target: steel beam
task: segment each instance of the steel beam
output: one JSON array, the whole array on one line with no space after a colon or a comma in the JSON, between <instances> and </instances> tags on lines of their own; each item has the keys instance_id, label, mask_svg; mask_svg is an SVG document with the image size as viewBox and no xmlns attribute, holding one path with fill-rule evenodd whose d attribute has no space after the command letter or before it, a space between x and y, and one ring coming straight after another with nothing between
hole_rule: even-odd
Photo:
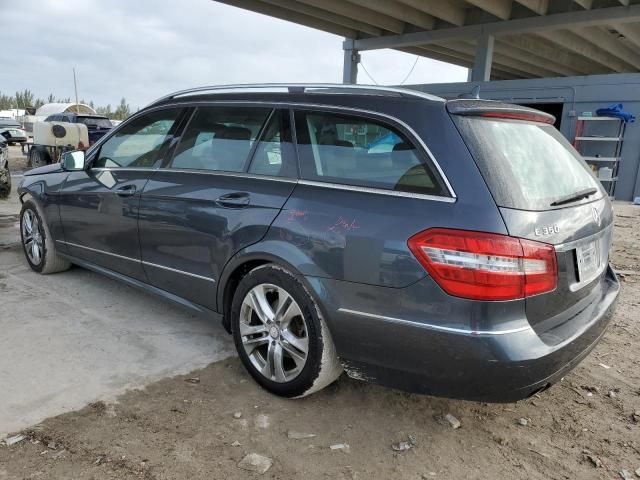
<instances>
[{"instance_id":1,"label":"steel beam","mask_svg":"<svg viewBox=\"0 0 640 480\"><path fill-rule=\"evenodd\" d=\"M611 55L611 53L596 46L586 41L582 38L572 32L566 31L556 31L552 32L538 32L537 35L559 44L568 50L591 60L607 68L616 72L634 72L637 71L626 63Z\"/></svg>"},{"instance_id":2,"label":"steel beam","mask_svg":"<svg viewBox=\"0 0 640 480\"><path fill-rule=\"evenodd\" d=\"M572 70L576 73L568 73L565 75L581 75L603 73L602 66L584 57L566 49L561 45L548 40L530 35L514 35L508 36L500 37L500 44L508 45L512 48L524 51L520 58L525 58L532 55L540 57L552 65L562 65L568 69Z\"/></svg>"},{"instance_id":3,"label":"steel beam","mask_svg":"<svg viewBox=\"0 0 640 480\"><path fill-rule=\"evenodd\" d=\"M358 65L360 61L360 55L358 51L352 48L344 48L343 73L343 84L357 84ZM353 45L353 41L349 39L345 39L345 45Z\"/></svg>"},{"instance_id":4,"label":"steel beam","mask_svg":"<svg viewBox=\"0 0 640 480\"><path fill-rule=\"evenodd\" d=\"M591 9L593 2L593 0L574 0L574 4L575 3L581 6L585 9L587 10Z\"/></svg>"},{"instance_id":5,"label":"steel beam","mask_svg":"<svg viewBox=\"0 0 640 480\"><path fill-rule=\"evenodd\" d=\"M367 8L363 8L341 0L296 0L299 2L333 12L333 13L355 19L393 33L400 34L404 31L405 26L405 22L400 21Z\"/></svg>"},{"instance_id":6,"label":"steel beam","mask_svg":"<svg viewBox=\"0 0 640 480\"><path fill-rule=\"evenodd\" d=\"M298 2L293 2L289 0L261 0L262 2L296 12L300 14L308 15L315 18L342 26L351 29L375 36L380 36L383 32L380 28L340 15L315 7Z\"/></svg>"},{"instance_id":7,"label":"steel beam","mask_svg":"<svg viewBox=\"0 0 640 480\"><path fill-rule=\"evenodd\" d=\"M340 26L331 22L323 20L286 9L255 0L217 0L218 2L266 15L320 30L344 37L351 38L356 38L358 34L356 30Z\"/></svg>"},{"instance_id":8,"label":"steel beam","mask_svg":"<svg viewBox=\"0 0 640 480\"><path fill-rule=\"evenodd\" d=\"M638 30L636 25L628 24L621 24L617 23L612 25L612 27L622 34L635 48L640 48L640 31Z\"/></svg>"},{"instance_id":9,"label":"steel beam","mask_svg":"<svg viewBox=\"0 0 640 480\"><path fill-rule=\"evenodd\" d=\"M549 4L549 0L516 0L516 2L524 6L530 10L540 15L546 15L548 10Z\"/></svg>"},{"instance_id":10,"label":"steel beam","mask_svg":"<svg viewBox=\"0 0 640 480\"><path fill-rule=\"evenodd\" d=\"M510 18L512 6L512 0L465 0L469 3L503 20L506 20Z\"/></svg>"},{"instance_id":11,"label":"steel beam","mask_svg":"<svg viewBox=\"0 0 640 480\"><path fill-rule=\"evenodd\" d=\"M422 11L395 0L346 0L349 2L361 7L368 8L374 11L416 26L426 30L430 30L434 27L435 21L434 17Z\"/></svg>"},{"instance_id":12,"label":"steel beam","mask_svg":"<svg viewBox=\"0 0 640 480\"><path fill-rule=\"evenodd\" d=\"M483 24L426 31L356 40L355 47L359 50L368 50L386 48L394 48L444 42L451 40L473 40L485 34L497 36L519 33L540 32L555 30L563 28L593 26L613 22L627 23L640 21L640 5L634 5L627 7L614 7L554 14L502 21Z\"/></svg>"},{"instance_id":13,"label":"steel beam","mask_svg":"<svg viewBox=\"0 0 640 480\"><path fill-rule=\"evenodd\" d=\"M464 8L457 6L451 2L439 0L398 0L399 2L424 12L434 17L439 18L454 25L459 26L464 25L466 13Z\"/></svg>"},{"instance_id":14,"label":"steel beam","mask_svg":"<svg viewBox=\"0 0 640 480\"><path fill-rule=\"evenodd\" d=\"M472 81L489 81L491 74L491 68L493 59L494 39L493 35L483 35L477 39L475 56L472 71Z\"/></svg>"},{"instance_id":15,"label":"steel beam","mask_svg":"<svg viewBox=\"0 0 640 480\"><path fill-rule=\"evenodd\" d=\"M615 57L638 70L640 67L640 55L635 50L630 48L624 44L615 36L608 32L598 27L589 27L580 29L572 29L573 33L596 46L607 51L610 55Z\"/></svg>"}]
</instances>

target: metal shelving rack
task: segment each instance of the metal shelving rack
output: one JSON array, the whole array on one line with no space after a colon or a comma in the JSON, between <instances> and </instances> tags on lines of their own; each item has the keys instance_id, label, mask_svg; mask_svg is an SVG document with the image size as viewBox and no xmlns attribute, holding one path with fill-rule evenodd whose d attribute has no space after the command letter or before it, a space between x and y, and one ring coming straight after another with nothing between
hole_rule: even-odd
<instances>
[{"instance_id":1,"label":"metal shelving rack","mask_svg":"<svg viewBox=\"0 0 640 480\"><path fill-rule=\"evenodd\" d=\"M610 196L614 196L617 181L626 124L622 119L616 117L598 116L600 117L579 116L577 120L576 133L574 140L574 146L590 166ZM593 126L606 125L608 136L598 134L594 132L587 134L589 122L594 122ZM605 176L601 168L611 168L611 177ZM616 134L610 135L614 128L608 127L613 122L617 122ZM599 147L598 152L607 151L607 154L594 153L595 147Z\"/></svg>"}]
</instances>

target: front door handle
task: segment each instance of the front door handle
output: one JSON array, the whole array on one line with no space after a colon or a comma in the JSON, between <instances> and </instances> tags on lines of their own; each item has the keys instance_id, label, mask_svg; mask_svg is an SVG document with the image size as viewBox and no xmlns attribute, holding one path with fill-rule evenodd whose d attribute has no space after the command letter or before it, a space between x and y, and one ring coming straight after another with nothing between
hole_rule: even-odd
<instances>
[{"instance_id":1,"label":"front door handle","mask_svg":"<svg viewBox=\"0 0 640 480\"><path fill-rule=\"evenodd\" d=\"M227 194L221 196L215 201L217 205L227 208L244 208L250 205L250 197L249 193L245 192L235 192Z\"/></svg>"},{"instance_id":2,"label":"front door handle","mask_svg":"<svg viewBox=\"0 0 640 480\"><path fill-rule=\"evenodd\" d=\"M116 194L121 197L126 197L133 196L136 192L136 185L132 184L129 184L116 189Z\"/></svg>"}]
</instances>

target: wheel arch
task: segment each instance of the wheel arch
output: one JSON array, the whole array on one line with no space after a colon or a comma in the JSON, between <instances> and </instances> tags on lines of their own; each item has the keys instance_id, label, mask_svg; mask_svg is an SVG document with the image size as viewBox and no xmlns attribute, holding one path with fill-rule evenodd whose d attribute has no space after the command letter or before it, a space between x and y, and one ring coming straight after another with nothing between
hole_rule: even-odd
<instances>
[{"instance_id":1,"label":"wheel arch","mask_svg":"<svg viewBox=\"0 0 640 480\"><path fill-rule=\"evenodd\" d=\"M250 252L244 251L238 253L226 264L219 281L219 285L217 293L217 300L218 310L223 316L223 326L228 333L231 333L230 317L230 312L233 296L240 282L244 276L257 267L268 264L273 264L279 266L288 270L301 280L308 290L304 277L296 267L281 257L272 253L263 251L259 252L255 251Z\"/></svg>"}]
</instances>

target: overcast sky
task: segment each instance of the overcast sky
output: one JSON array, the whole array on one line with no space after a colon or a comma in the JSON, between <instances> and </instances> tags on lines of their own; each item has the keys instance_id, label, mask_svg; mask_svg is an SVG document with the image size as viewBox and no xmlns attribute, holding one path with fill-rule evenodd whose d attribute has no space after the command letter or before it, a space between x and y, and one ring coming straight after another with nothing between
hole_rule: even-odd
<instances>
[{"instance_id":1,"label":"overcast sky","mask_svg":"<svg viewBox=\"0 0 640 480\"><path fill-rule=\"evenodd\" d=\"M210 84L260 82L340 82L342 73L342 38L295 24L206 0L21 0L12 3L7 0L0 0L0 92L12 95L18 90L31 89L37 97L45 98L50 93L60 97L73 97L72 67L77 67L79 96L100 105L116 105L124 95L133 108L142 107L159 96L179 89ZM415 56L388 50L363 53L363 64L379 84L397 84L406 76L415 60ZM407 83L424 83L466 81L467 69L421 57ZM372 83L361 68L358 83Z\"/></svg>"}]
</instances>

